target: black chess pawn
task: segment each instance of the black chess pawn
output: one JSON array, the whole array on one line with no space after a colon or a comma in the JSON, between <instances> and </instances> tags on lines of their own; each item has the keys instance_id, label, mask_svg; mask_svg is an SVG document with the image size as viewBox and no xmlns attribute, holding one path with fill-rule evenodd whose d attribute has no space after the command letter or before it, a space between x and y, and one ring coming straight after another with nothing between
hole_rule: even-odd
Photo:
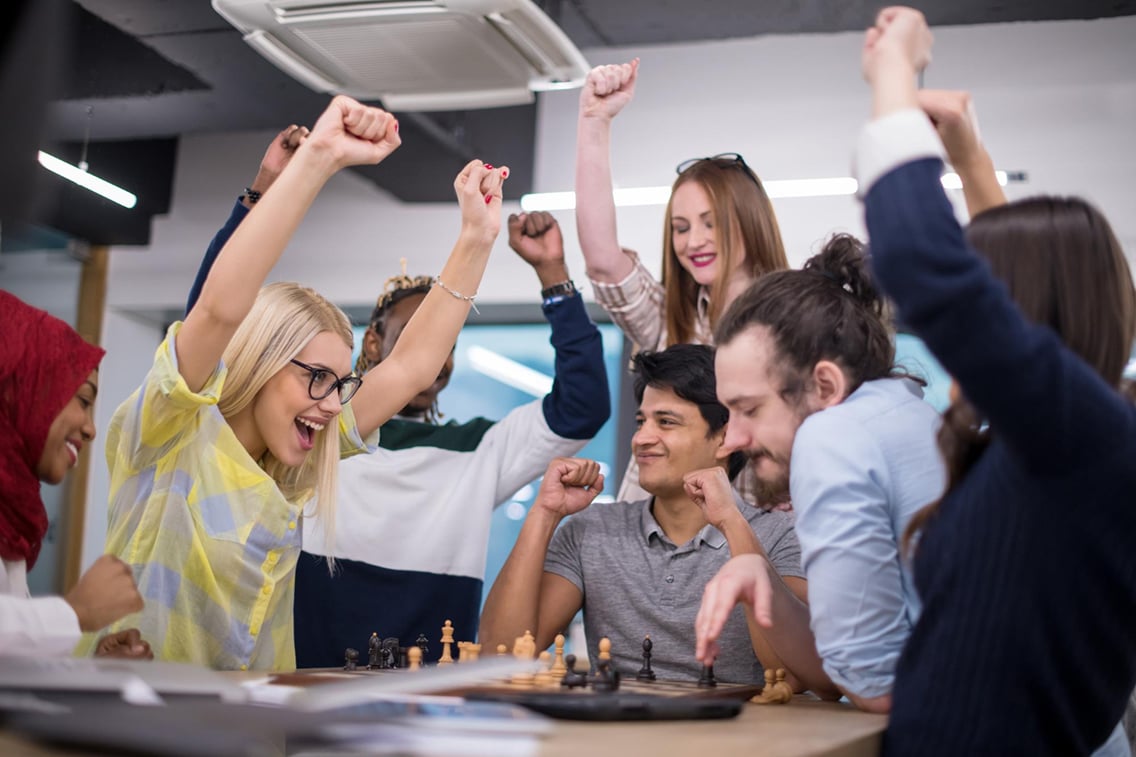
<instances>
[{"instance_id":1,"label":"black chess pawn","mask_svg":"<svg viewBox=\"0 0 1136 757\"><path fill-rule=\"evenodd\" d=\"M351 648L347 648L345 651L345 656L344 671L356 671L359 655L358 650Z\"/></svg>"},{"instance_id":2,"label":"black chess pawn","mask_svg":"<svg viewBox=\"0 0 1136 757\"><path fill-rule=\"evenodd\" d=\"M712 688L717 686L717 682L714 676L713 667L712 665L704 665L697 683L698 688Z\"/></svg>"},{"instance_id":3,"label":"black chess pawn","mask_svg":"<svg viewBox=\"0 0 1136 757\"><path fill-rule=\"evenodd\" d=\"M575 666L577 657L573 654L569 654L565 656L565 663L567 671L561 681L561 686L568 689L577 688L587 688L588 680L586 673L576 671Z\"/></svg>"},{"instance_id":4,"label":"black chess pawn","mask_svg":"<svg viewBox=\"0 0 1136 757\"><path fill-rule=\"evenodd\" d=\"M610 660L601 660L597 665L595 674L591 680L593 690L597 692L609 693L619 690L619 672L613 669Z\"/></svg>"},{"instance_id":5,"label":"black chess pawn","mask_svg":"<svg viewBox=\"0 0 1136 757\"><path fill-rule=\"evenodd\" d=\"M368 642L368 669L379 669L381 666L381 655L380 651L381 645L381 640L376 632L373 632Z\"/></svg>"},{"instance_id":6,"label":"black chess pawn","mask_svg":"<svg viewBox=\"0 0 1136 757\"><path fill-rule=\"evenodd\" d=\"M642 644L642 656L643 664L636 677L641 681L656 681L656 676L651 667L651 660L653 644L649 635L646 635Z\"/></svg>"},{"instance_id":7,"label":"black chess pawn","mask_svg":"<svg viewBox=\"0 0 1136 757\"><path fill-rule=\"evenodd\" d=\"M420 633L417 638L415 644L421 651L422 655L421 659L424 664L426 662L429 649L428 644L428 639L425 634Z\"/></svg>"}]
</instances>

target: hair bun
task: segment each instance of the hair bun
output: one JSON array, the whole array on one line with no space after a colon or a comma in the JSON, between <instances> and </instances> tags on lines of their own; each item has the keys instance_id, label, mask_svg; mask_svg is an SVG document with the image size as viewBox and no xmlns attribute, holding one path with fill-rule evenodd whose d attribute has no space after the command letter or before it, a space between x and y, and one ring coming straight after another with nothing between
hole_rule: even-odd
<instances>
[{"instance_id":1,"label":"hair bun","mask_svg":"<svg viewBox=\"0 0 1136 757\"><path fill-rule=\"evenodd\" d=\"M826 241L821 251L808 260L805 264L803 270L817 273L832 281L854 297L859 303L877 313L882 312L883 302L871 278L864 244L852 234L840 233L834 235Z\"/></svg>"}]
</instances>

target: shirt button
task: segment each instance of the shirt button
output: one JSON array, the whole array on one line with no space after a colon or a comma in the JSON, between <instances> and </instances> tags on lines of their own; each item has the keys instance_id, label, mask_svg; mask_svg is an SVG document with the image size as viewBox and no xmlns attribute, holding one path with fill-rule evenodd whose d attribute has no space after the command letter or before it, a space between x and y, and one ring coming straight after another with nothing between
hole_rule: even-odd
<instances>
[{"instance_id":1,"label":"shirt button","mask_svg":"<svg viewBox=\"0 0 1136 757\"><path fill-rule=\"evenodd\" d=\"M263 595L267 595L271 594L271 587L267 585L265 585L262 590Z\"/></svg>"},{"instance_id":2,"label":"shirt button","mask_svg":"<svg viewBox=\"0 0 1136 757\"><path fill-rule=\"evenodd\" d=\"M665 581L669 584L674 582L674 577L673 575L669 575L665 577Z\"/></svg>"},{"instance_id":3,"label":"shirt button","mask_svg":"<svg viewBox=\"0 0 1136 757\"><path fill-rule=\"evenodd\" d=\"M294 530L296 527L296 521L293 520L289 522L288 527L290 530Z\"/></svg>"},{"instance_id":4,"label":"shirt button","mask_svg":"<svg viewBox=\"0 0 1136 757\"><path fill-rule=\"evenodd\" d=\"M250 635L255 636L259 633L260 627L258 626L254 626L250 628Z\"/></svg>"},{"instance_id":5,"label":"shirt button","mask_svg":"<svg viewBox=\"0 0 1136 757\"><path fill-rule=\"evenodd\" d=\"M240 666L240 670L245 671L249 670L248 669L248 665L247 664L243 664Z\"/></svg>"}]
</instances>

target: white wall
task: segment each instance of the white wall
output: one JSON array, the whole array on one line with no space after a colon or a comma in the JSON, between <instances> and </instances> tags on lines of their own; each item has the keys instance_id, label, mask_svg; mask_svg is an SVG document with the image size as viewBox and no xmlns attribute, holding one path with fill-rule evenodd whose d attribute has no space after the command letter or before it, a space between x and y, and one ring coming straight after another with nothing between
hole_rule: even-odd
<instances>
[{"instance_id":1,"label":"white wall","mask_svg":"<svg viewBox=\"0 0 1136 757\"><path fill-rule=\"evenodd\" d=\"M669 184L679 160L728 151L741 152L764 179L849 176L851 144L868 111L867 91L859 76L859 33L759 39L584 52L593 64L643 58L636 99L617 120L613 143L614 174L619 187ZM1082 194L1108 214L1130 255L1136 250L1136 191L1131 187L1136 158L1131 136L1136 106L1136 18L937 29L935 59L924 80L927 87L969 88L975 96L986 141L1000 168L1028 171L1030 183L1008 188L1012 198L1044 192ZM156 325L140 324L128 316L132 311L181 307L208 239L227 216L234 198L251 178L271 133L192 136L181 141L171 213L155 221L152 246L112 250L98 428L104 429L114 408L141 380L160 335ZM275 272L275 278L301 280L343 305L371 305L385 279L398 271L398 257L408 257L411 274L439 271L459 228L455 205L405 205L350 174L329 183ZM541 95L537 136L536 190L551 191L572 188L577 92ZM862 232L861 214L851 197L774 201L792 264L800 265L826 234L838 229ZM499 240L479 297L482 302L530 302L535 288L531 272ZM662 208L623 208L619 214L621 241L658 268L661 245ZM92 475L84 558L88 563L100 552L105 531L106 473ZM562 213L571 270L582 280L583 263L576 250L573 214Z\"/></svg>"}]
</instances>

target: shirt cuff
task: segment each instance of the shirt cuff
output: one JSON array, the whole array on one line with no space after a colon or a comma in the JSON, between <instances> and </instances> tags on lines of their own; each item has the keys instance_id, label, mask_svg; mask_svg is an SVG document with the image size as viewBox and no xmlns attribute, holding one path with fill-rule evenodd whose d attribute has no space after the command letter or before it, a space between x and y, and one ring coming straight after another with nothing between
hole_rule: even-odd
<instances>
[{"instance_id":1,"label":"shirt cuff","mask_svg":"<svg viewBox=\"0 0 1136 757\"><path fill-rule=\"evenodd\" d=\"M927 158L944 159L945 155L940 139L929 119L920 109L906 109L869 122L862 129L858 139L855 160L854 173L858 181L857 195L862 201L877 181L892 170L912 161Z\"/></svg>"}]
</instances>

